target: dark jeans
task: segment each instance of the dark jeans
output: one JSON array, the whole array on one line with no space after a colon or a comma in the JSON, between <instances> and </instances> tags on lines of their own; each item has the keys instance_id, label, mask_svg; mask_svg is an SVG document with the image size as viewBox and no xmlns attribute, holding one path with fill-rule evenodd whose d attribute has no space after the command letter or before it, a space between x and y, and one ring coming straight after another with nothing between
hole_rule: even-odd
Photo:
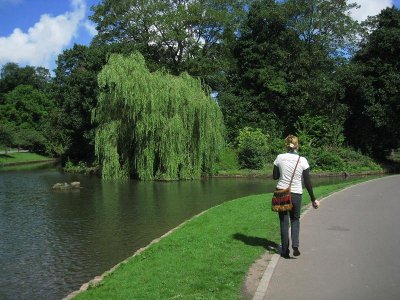
<instances>
[{"instance_id":1,"label":"dark jeans","mask_svg":"<svg viewBox=\"0 0 400 300\"><path fill-rule=\"evenodd\" d=\"M302 195L298 194L292 193L292 199L293 209L289 212L279 212L280 226L281 236L282 254L285 254L289 252L289 220L290 218L291 237L292 243L292 247L299 247L299 241L300 221L300 217L302 201Z\"/></svg>"}]
</instances>

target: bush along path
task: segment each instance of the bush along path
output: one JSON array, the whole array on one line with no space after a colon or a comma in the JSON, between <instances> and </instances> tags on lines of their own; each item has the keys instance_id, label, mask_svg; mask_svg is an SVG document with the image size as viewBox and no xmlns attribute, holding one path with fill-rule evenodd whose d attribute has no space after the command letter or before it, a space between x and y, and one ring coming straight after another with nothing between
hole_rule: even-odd
<instances>
[{"instance_id":1,"label":"bush along path","mask_svg":"<svg viewBox=\"0 0 400 300\"><path fill-rule=\"evenodd\" d=\"M72 298L77 299L242 299L241 289L249 268L255 260L265 253L268 247L277 249L279 242L279 225L277 215L270 210L270 202L271 194L263 194L241 198L224 203L209 210L193 218L143 251L139 251L133 256L96 279L82 287L84 291L71 293L66 299ZM350 185L370 179L366 178L351 179L343 183L315 188L315 193L319 198ZM305 192L303 205L309 204L309 197Z\"/></svg>"}]
</instances>

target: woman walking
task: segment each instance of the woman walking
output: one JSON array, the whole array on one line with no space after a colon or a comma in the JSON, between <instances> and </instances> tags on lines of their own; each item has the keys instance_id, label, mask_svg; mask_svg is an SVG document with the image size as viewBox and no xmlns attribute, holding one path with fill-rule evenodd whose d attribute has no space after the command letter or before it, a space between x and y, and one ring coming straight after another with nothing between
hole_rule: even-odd
<instances>
[{"instance_id":1,"label":"woman walking","mask_svg":"<svg viewBox=\"0 0 400 300\"><path fill-rule=\"evenodd\" d=\"M293 254L295 256L300 256L299 246L300 216L302 201L302 179L311 199L313 208L317 209L319 204L314 195L309 173L310 167L306 158L299 156L298 151L299 146L297 137L293 135L290 135L285 138L285 146L288 153L279 154L274 162L273 179L279 179L277 185L277 189L284 189L289 187L292 178L291 189L293 207L291 211L285 212L279 212L281 239L281 256L285 258L290 258L289 241L289 218L290 220L291 235Z\"/></svg>"}]
</instances>

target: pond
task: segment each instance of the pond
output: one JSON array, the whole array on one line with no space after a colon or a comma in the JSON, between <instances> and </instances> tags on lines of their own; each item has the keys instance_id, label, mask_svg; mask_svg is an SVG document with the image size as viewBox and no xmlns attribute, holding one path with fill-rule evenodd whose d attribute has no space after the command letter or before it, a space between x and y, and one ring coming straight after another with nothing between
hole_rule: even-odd
<instances>
[{"instance_id":1,"label":"pond","mask_svg":"<svg viewBox=\"0 0 400 300\"><path fill-rule=\"evenodd\" d=\"M29 170L0 170L0 299L60 299L78 288L83 284L131 255L137 250L199 212L226 201L247 195L264 193L272 191L276 183L273 179L253 178L218 178L176 182L147 182L131 181L123 183L104 182L95 177L62 173L53 166L37 167ZM79 180L83 189L71 191L54 191L50 188L57 182L70 182ZM314 185L322 185L345 180L341 178L321 178L313 180Z\"/></svg>"}]
</instances>

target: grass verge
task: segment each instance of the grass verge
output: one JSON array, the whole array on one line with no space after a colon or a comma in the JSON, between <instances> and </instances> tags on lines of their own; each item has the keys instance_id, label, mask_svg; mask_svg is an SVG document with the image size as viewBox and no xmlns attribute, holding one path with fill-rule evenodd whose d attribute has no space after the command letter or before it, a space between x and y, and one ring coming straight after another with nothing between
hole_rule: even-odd
<instances>
[{"instance_id":1,"label":"grass verge","mask_svg":"<svg viewBox=\"0 0 400 300\"><path fill-rule=\"evenodd\" d=\"M11 153L5 154L0 154L0 166L3 165L9 165L25 163L31 162L42 161L50 160L51 158L40 155L35 153L25 152L15 152Z\"/></svg>"},{"instance_id":2,"label":"grass verge","mask_svg":"<svg viewBox=\"0 0 400 300\"><path fill-rule=\"evenodd\" d=\"M242 299L241 289L246 273L253 262L263 254L267 246L277 246L279 242L279 225L277 215L270 210L270 203L271 193L246 197L226 202L187 222L180 228L139 254L122 263L116 270L108 275L95 287L91 287L86 291L77 295L76 299ZM315 194L320 198L350 185L371 179L365 178L352 179L343 183L315 188ZM304 206L310 202L309 198L306 192L303 199Z\"/></svg>"}]
</instances>

